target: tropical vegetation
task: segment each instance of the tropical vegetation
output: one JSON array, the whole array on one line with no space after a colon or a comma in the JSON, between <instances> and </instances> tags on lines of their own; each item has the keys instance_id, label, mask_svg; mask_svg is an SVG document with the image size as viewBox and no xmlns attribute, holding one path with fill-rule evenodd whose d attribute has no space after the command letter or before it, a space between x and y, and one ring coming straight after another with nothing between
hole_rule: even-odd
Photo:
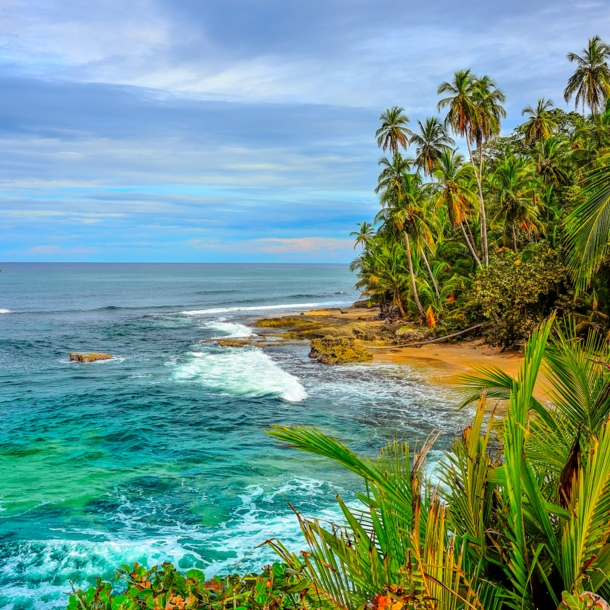
<instances>
[{"instance_id":1,"label":"tropical vegetation","mask_svg":"<svg viewBox=\"0 0 610 610\"><path fill-rule=\"evenodd\" d=\"M524 122L507 135L501 135L502 122L506 117L504 93L488 75L478 76L470 70L460 70L439 86L438 115L413 124L398 105L382 113L376 138L382 153L377 189L381 209L372 220L362 222L353 236L360 251L351 268L358 273L358 286L371 304L381 306L383 316L405 318L424 325L436 325L440 335L475 326L482 329L489 342L505 347L523 342L532 329L554 310L576 316L586 329L593 325L607 334L610 323L610 46L595 36L580 54L568 53L568 60L576 67L563 92L566 101L575 103L575 111L563 111L545 97L523 109ZM528 303L511 308L513 297Z\"/></svg>"},{"instance_id":2,"label":"tropical vegetation","mask_svg":"<svg viewBox=\"0 0 610 610\"><path fill-rule=\"evenodd\" d=\"M406 443L390 442L375 459L358 455L336 439L310 427L274 427L269 434L295 448L329 459L360 477L362 484L355 502L336 497L343 516L340 523L331 523L296 514L308 549L296 553L274 538L268 541L280 560L257 574L208 579L197 569L181 575L170 563L149 570L137 565L119 570L120 585L115 592L110 583L100 581L87 591L73 591L69 610L224 609L329 608L340 610L496 610L512 610L610 608L605 600L610 599L610 348L606 339L594 328L583 339L570 316L557 323L552 316L534 331L525 349L523 365L516 379L490 366L464 378L466 392L463 406L476 403L473 421L431 470L426 463L436 439L434 435L415 451ZM503 406L506 416L498 420L485 409L488 398ZM537 394L541 375L548 388L544 400Z\"/></svg>"},{"instance_id":3,"label":"tropical vegetation","mask_svg":"<svg viewBox=\"0 0 610 610\"><path fill-rule=\"evenodd\" d=\"M377 457L360 456L333 437L311 427L273 427L271 436L291 447L328 459L359 477L361 484L354 501L336 497L343 518L335 524L296 513L307 549L296 553L274 538L267 541L279 560L254 574L207 578L197 569L182 574L171 564L153 567L123 566L117 573L118 585L100 580L87 590L73 589L69 610L207 609L214 610L332 609L337 610L586 610L610 610L610 396L610 344L607 325L610 312L610 111L609 48L596 36L581 55L568 56L578 67L564 94L584 108L583 114L560 111L546 98L523 110L526 121L507 136L499 136L505 98L492 79L461 71L439 88L447 118L418 122L419 133L413 133L401 107L386 110L376 137L383 152L378 187L381 207L373 222L361 222L353 235L361 251L353 266L359 276L359 288L387 314L453 329L488 320L486 335L491 342L509 346L526 338L523 365L515 378L491 366L464 377L464 408L473 408L473 420L441 458L431 463L434 434L419 449L397 441L390 442ZM452 136L465 139L467 157L455 148ZM410 145L415 148L415 159L402 155Z\"/></svg>"}]
</instances>

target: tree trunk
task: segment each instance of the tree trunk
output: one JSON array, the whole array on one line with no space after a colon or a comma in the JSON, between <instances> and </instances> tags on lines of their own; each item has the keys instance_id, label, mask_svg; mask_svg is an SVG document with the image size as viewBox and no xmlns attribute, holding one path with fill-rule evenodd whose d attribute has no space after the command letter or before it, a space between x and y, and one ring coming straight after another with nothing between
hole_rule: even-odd
<instances>
[{"instance_id":1,"label":"tree trunk","mask_svg":"<svg viewBox=\"0 0 610 610\"><path fill-rule=\"evenodd\" d=\"M479 147L480 153L480 158L479 171L476 171L476 165L474 162L473 154L469 138L467 135L466 139L470 160L475 169L475 177L477 182L478 192L480 203L480 215L481 237L482 257L487 267L489 263L488 249L487 242L487 235L486 214L484 200L482 192L482 181L481 177L482 169L482 147Z\"/></svg>"},{"instance_id":2,"label":"tree trunk","mask_svg":"<svg viewBox=\"0 0 610 610\"><path fill-rule=\"evenodd\" d=\"M395 300L397 305L399 309L400 314L403 319L407 317L402 303L402 299L398 290L395 290Z\"/></svg>"},{"instance_id":3,"label":"tree trunk","mask_svg":"<svg viewBox=\"0 0 610 610\"><path fill-rule=\"evenodd\" d=\"M433 274L432 270L427 257L424 249L422 247L422 257L427 268L431 281L432 282L437 299L441 300L440 299L440 294L438 286Z\"/></svg>"},{"instance_id":4,"label":"tree trunk","mask_svg":"<svg viewBox=\"0 0 610 610\"><path fill-rule=\"evenodd\" d=\"M414 299L422 322L426 321L425 314L421 302L420 302L416 284L414 271L413 267L412 256L410 241L409 237L406 231L403 231L406 246L409 272L411 283L412 290Z\"/></svg>"},{"instance_id":5,"label":"tree trunk","mask_svg":"<svg viewBox=\"0 0 610 610\"><path fill-rule=\"evenodd\" d=\"M477 255L476 251L470 241L464 227L462 222L460 222L459 225L461 229L466 243L469 249L479 268L483 268L480 260Z\"/></svg>"},{"instance_id":6,"label":"tree trunk","mask_svg":"<svg viewBox=\"0 0 610 610\"><path fill-rule=\"evenodd\" d=\"M513 245L513 250L516 254L517 250L517 238L516 234L515 225L513 221L511 224L512 231Z\"/></svg>"},{"instance_id":7,"label":"tree trunk","mask_svg":"<svg viewBox=\"0 0 610 610\"><path fill-rule=\"evenodd\" d=\"M479 162L478 185L479 196L481 204L481 215L480 219L481 223L481 229L483 256L487 267L489 264L489 255L487 235L486 212L482 190L482 179L483 159L482 142L479 145L479 151L480 157Z\"/></svg>"}]
</instances>

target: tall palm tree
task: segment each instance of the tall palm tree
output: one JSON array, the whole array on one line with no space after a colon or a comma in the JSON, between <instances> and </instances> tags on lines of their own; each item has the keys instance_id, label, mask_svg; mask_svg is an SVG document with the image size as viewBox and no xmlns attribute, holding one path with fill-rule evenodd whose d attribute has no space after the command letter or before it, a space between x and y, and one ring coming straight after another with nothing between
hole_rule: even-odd
<instances>
[{"instance_id":1,"label":"tall palm tree","mask_svg":"<svg viewBox=\"0 0 610 610\"><path fill-rule=\"evenodd\" d=\"M413 261L413 244L432 243L432 235L426 221L423 203L423 197L421 189L421 177L417 174L404 174L402 190L391 199L386 199L385 206L375 217L375 222L381 221L392 230L402 233L405 244L412 296L417 308L419 316L423 323L426 319L425 312L419 297Z\"/></svg>"},{"instance_id":2,"label":"tall palm tree","mask_svg":"<svg viewBox=\"0 0 610 610\"><path fill-rule=\"evenodd\" d=\"M537 232L540 228L537 200L539 188L537 184L533 166L523 159L509 154L504 158L491 177L492 187L497 194L499 210L493 220L494 223L501 219L504 230L505 240L509 229L512 236L513 251L517 252L517 227L529 234Z\"/></svg>"},{"instance_id":3,"label":"tall palm tree","mask_svg":"<svg viewBox=\"0 0 610 610\"><path fill-rule=\"evenodd\" d=\"M535 147L535 151L537 156L537 170L546 185L552 185L556 187L566 186L569 182L570 178L567 162L568 158L568 141L552 136L546 139L538 141Z\"/></svg>"},{"instance_id":4,"label":"tall palm tree","mask_svg":"<svg viewBox=\"0 0 610 610\"><path fill-rule=\"evenodd\" d=\"M395 153L390 160L385 156L380 159L378 163L382 169L378 177L378 184L375 190L377 194L381 193L382 195L387 192L392 192L400 188L402 184L403 174L410 171L412 162L410 158L405 158L399 153Z\"/></svg>"},{"instance_id":5,"label":"tall palm tree","mask_svg":"<svg viewBox=\"0 0 610 610\"><path fill-rule=\"evenodd\" d=\"M404 113L404 109L400 107L395 106L382 113L380 117L381 125L377 130L375 135L377 139L378 146L385 152L388 148L393 155L397 154L400 146L406 150L412 133L407 126L409 119Z\"/></svg>"},{"instance_id":6,"label":"tall palm tree","mask_svg":"<svg viewBox=\"0 0 610 610\"><path fill-rule=\"evenodd\" d=\"M547 139L551 137L552 131L558 126L552 119L548 112L553 108L553 104L552 100L544 98L540 98L537 103L535 108L529 105L524 108L522 112L522 116L528 116L527 121L520 127L523 133L526 141L536 143Z\"/></svg>"},{"instance_id":7,"label":"tall palm tree","mask_svg":"<svg viewBox=\"0 0 610 610\"><path fill-rule=\"evenodd\" d=\"M419 133L414 133L411 138L410 144L416 146L416 157L415 162L418 168L423 171L424 175L431 176L435 165L443 151L454 145L454 141L448 134L446 128L436 117L426 119L424 123L418 121L419 129Z\"/></svg>"},{"instance_id":8,"label":"tall palm tree","mask_svg":"<svg viewBox=\"0 0 610 610\"><path fill-rule=\"evenodd\" d=\"M359 245L366 247L369 242L372 238L374 234L374 227L369 222L365 221L361 223L358 223L359 230L351 232L350 235L355 237L354 249Z\"/></svg>"},{"instance_id":9,"label":"tall palm tree","mask_svg":"<svg viewBox=\"0 0 610 610\"><path fill-rule=\"evenodd\" d=\"M485 205L482 189L483 155L481 145L499 133L501 119L506 115L502 103L506 100L504 95L490 78L486 76L478 78L473 75L470 70L462 70L455 73L452 81L441 84L438 90L439 95L449 94L438 102L438 109L448 108L446 123L450 125L455 134L465 138L471 161L475 166L471 144L476 143L479 150L478 172L476 176L479 197L482 247L485 264L489 263L487 236L487 225Z\"/></svg>"},{"instance_id":10,"label":"tall palm tree","mask_svg":"<svg viewBox=\"0 0 610 610\"><path fill-rule=\"evenodd\" d=\"M479 154L478 174L476 174L480 203L481 241L485 264L489 265L489 253L487 233L487 227L486 208L484 200L482 187L483 175L483 144L499 134L501 126L501 119L507 115L502 105L505 100L505 95L501 92L490 77L484 76L475 81L473 92L476 111L476 120L471 128L471 136L477 147Z\"/></svg>"},{"instance_id":11,"label":"tall palm tree","mask_svg":"<svg viewBox=\"0 0 610 610\"><path fill-rule=\"evenodd\" d=\"M446 207L452 228L460 227L466 244L478 266L482 266L475 247L467 234L464 224L468 222L472 209L477 205L477 195L471 187L474 181L474 173L472 165L465 165L463 156L455 150L447 150L442 153L433 175L438 183L436 205Z\"/></svg>"},{"instance_id":12,"label":"tall palm tree","mask_svg":"<svg viewBox=\"0 0 610 610\"><path fill-rule=\"evenodd\" d=\"M603 42L598 35L588 40L588 45L583 51L581 56L574 53L568 53L567 57L569 61L577 65L576 71L569 79L564 92L565 101L568 102L575 95L575 109L581 103L584 116L587 105L593 115L602 109L606 99L610 93L610 67L608 63L610 56L610 45Z\"/></svg>"}]
</instances>

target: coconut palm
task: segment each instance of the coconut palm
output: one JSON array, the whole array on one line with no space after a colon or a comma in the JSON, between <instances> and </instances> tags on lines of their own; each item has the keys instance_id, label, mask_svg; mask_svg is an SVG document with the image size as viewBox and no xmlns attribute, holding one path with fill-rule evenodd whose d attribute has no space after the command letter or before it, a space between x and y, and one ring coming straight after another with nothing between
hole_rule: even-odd
<instances>
[{"instance_id":1,"label":"coconut palm","mask_svg":"<svg viewBox=\"0 0 610 610\"><path fill-rule=\"evenodd\" d=\"M610 45L603 42L598 35L588 40L588 45L583 51L581 56L574 53L568 53L567 57L569 61L577 65L576 71L569 79L564 92L565 101L569 102L571 98L575 96L575 109L581 103L583 114L585 114L585 106L588 106L592 114L596 114L603 108L610 91L610 67L608 63L610 56Z\"/></svg>"},{"instance_id":2,"label":"coconut palm","mask_svg":"<svg viewBox=\"0 0 610 610\"><path fill-rule=\"evenodd\" d=\"M483 179L483 144L499 134L501 126L501 120L507 115L502 105L505 100L504 94L498 89L493 80L485 75L474 82L473 97L476 110L475 119L471 127L471 136L477 147L479 155L478 171L476 175L480 204L480 223L482 247L485 264L489 265L489 253L487 231L486 207L484 201L482 185Z\"/></svg>"},{"instance_id":3,"label":"coconut palm","mask_svg":"<svg viewBox=\"0 0 610 610\"><path fill-rule=\"evenodd\" d=\"M421 177L417 174L404 173L401 191L391 198L387 198L381 202L385 205L375 218L375 222L381 222L392 231L393 230L402 234L405 244L412 296L417 308L419 316L422 322L426 319L425 312L420 299L416 280L413 259L413 242L420 244L432 244L432 235L425 216L421 186Z\"/></svg>"},{"instance_id":4,"label":"coconut palm","mask_svg":"<svg viewBox=\"0 0 610 610\"><path fill-rule=\"evenodd\" d=\"M381 127L376 131L377 145L385 152L388 148L394 156L398 153L400 147L406 150L412 133L407 126L409 119L404 113L404 109L396 106L386 110L380 117Z\"/></svg>"},{"instance_id":5,"label":"coconut palm","mask_svg":"<svg viewBox=\"0 0 610 610\"><path fill-rule=\"evenodd\" d=\"M537 171L541 176L545 185L552 185L555 187L560 187L568 185L570 178L568 162L568 156L569 150L567 141L551 135L549 138L540 140L536 143L535 150L537 157Z\"/></svg>"},{"instance_id":6,"label":"coconut palm","mask_svg":"<svg viewBox=\"0 0 610 610\"><path fill-rule=\"evenodd\" d=\"M475 245L468 236L465 225L470 217L473 209L477 203L477 195L471 187L474 181L474 173L472 165L465 165L463 156L456 151L448 150L442 153L433 175L438 183L436 190L436 205L446 207L452 228L460 227L466 244L478 266L481 267L481 262L477 254Z\"/></svg>"},{"instance_id":7,"label":"coconut palm","mask_svg":"<svg viewBox=\"0 0 610 610\"><path fill-rule=\"evenodd\" d=\"M445 82L440 85L438 89L438 95L448 94L447 97L442 98L438 103L437 107L439 111L445 108L449 109L444 122L450 126L454 134L458 135L466 139L468 146L471 140L471 128L476 116L476 109L473 98L473 90L475 86L476 79L469 69L467 70L462 70L455 72L452 82Z\"/></svg>"},{"instance_id":8,"label":"coconut palm","mask_svg":"<svg viewBox=\"0 0 610 610\"><path fill-rule=\"evenodd\" d=\"M548 139L557 125L552 119L548 112L553 108L552 100L544 98L540 98L537 103L535 108L529 105L524 108L522 112L522 116L528 116L527 120L520 128L524 135L526 141L536 143Z\"/></svg>"},{"instance_id":9,"label":"coconut palm","mask_svg":"<svg viewBox=\"0 0 610 610\"><path fill-rule=\"evenodd\" d=\"M350 235L355 237L355 241L354 248L355 248L359 245L366 246L372 238L374 234L374 229L373 225L366 221L357 224L360 230L351 232Z\"/></svg>"},{"instance_id":10,"label":"coconut palm","mask_svg":"<svg viewBox=\"0 0 610 610\"><path fill-rule=\"evenodd\" d=\"M583 290L589 286L594 274L600 267L605 254L608 252L610 240L610 154L606 154L600 158L598 167L589 172L584 183L584 192L589 197L572 211L564 221L563 225L566 230L566 244L568 252L568 266L578 289Z\"/></svg>"},{"instance_id":11,"label":"coconut palm","mask_svg":"<svg viewBox=\"0 0 610 610\"><path fill-rule=\"evenodd\" d=\"M410 171L412 163L411 159L403 157L399 152L392 156L391 160L384 156L379 160L378 165L382 168L378 178L378 184L374 192L383 194L387 192L394 192L400 189L404 173Z\"/></svg>"},{"instance_id":12,"label":"coconut palm","mask_svg":"<svg viewBox=\"0 0 610 610\"><path fill-rule=\"evenodd\" d=\"M498 211L492 222L495 223L501 219L504 231L505 241L509 230L512 236L513 251L517 252L517 227L529 234L540 230L540 223L538 219L538 211L537 198L538 190L533 166L523 159L508 154L500 165L495 170L491 178L492 189L497 193Z\"/></svg>"},{"instance_id":13,"label":"coconut palm","mask_svg":"<svg viewBox=\"0 0 610 610\"><path fill-rule=\"evenodd\" d=\"M415 165L427 176L431 176L435 164L438 160L443 151L454 145L454 141L448 134L445 126L436 117L426 119L424 123L418 121L419 129L419 133L414 133L411 138L410 144L416 146L416 152Z\"/></svg>"}]
</instances>

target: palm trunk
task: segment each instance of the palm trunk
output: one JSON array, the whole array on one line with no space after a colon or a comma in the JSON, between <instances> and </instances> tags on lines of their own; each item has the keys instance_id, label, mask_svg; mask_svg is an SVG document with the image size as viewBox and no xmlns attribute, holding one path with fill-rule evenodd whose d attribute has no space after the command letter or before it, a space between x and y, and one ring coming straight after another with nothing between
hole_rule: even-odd
<instances>
[{"instance_id":1,"label":"palm trunk","mask_svg":"<svg viewBox=\"0 0 610 610\"><path fill-rule=\"evenodd\" d=\"M433 274L432 270L427 257L424 248L421 253L425 264L428 271L429 276L433 285L436 296L440 301L440 294L438 286Z\"/></svg>"},{"instance_id":2,"label":"palm trunk","mask_svg":"<svg viewBox=\"0 0 610 610\"><path fill-rule=\"evenodd\" d=\"M410 241L409 237L406 231L403 231L406 246L408 263L411 284L413 295L421 320L425 322L425 313L422 306L421 302L420 302L416 284L414 271L412 259L412 255Z\"/></svg>"},{"instance_id":3,"label":"palm trunk","mask_svg":"<svg viewBox=\"0 0 610 610\"><path fill-rule=\"evenodd\" d=\"M402 303L402 299L398 290L395 290L395 300L397 305L399 309L400 314L402 318L406 318L406 314Z\"/></svg>"},{"instance_id":4,"label":"palm trunk","mask_svg":"<svg viewBox=\"0 0 610 610\"><path fill-rule=\"evenodd\" d=\"M471 253L479 268L483 268L480 260L473 245L472 245L462 222L460 222L459 225L461 229L466 243Z\"/></svg>"},{"instance_id":5,"label":"palm trunk","mask_svg":"<svg viewBox=\"0 0 610 610\"><path fill-rule=\"evenodd\" d=\"M512 231L513 245L513 249L516 254L517 251L517 240L515 226L514 222L512 222L511 225Z\"/></svg>"},{"instance_id":6,"label":"palm trunk","mask_svg":"<svg viewBox=\"0 0 610 610\"><path fill-rule=\"evenodd\" d=\"M478 192L480 203L480 215L481 237L482 256L485 262L486 266L489 264L489 257L488 252L487 237L486 214L484 200L482 192L482 147L479 147L480 153L480 161L478 171L475 171L475 177L477 182ZM474 161L472 149L468 135L466 138L467 146L471 163L476 168Z\"/></svg>"},{"instance_id":7,"label":"palm trunk","mask_svg":"<svg viewBox=\"0 0 610 610\"><path fill-rule=\"evenodd\" d=\"M482 190L482 177L483 161L482 142L479 146L479 151L480 157L479 161L478 186L479 196L481 204L481 216L480 218L481 224L482 248L486 266L489 266L489 256L487 235L486 212Z\"/></svg>"}]
</instances>

